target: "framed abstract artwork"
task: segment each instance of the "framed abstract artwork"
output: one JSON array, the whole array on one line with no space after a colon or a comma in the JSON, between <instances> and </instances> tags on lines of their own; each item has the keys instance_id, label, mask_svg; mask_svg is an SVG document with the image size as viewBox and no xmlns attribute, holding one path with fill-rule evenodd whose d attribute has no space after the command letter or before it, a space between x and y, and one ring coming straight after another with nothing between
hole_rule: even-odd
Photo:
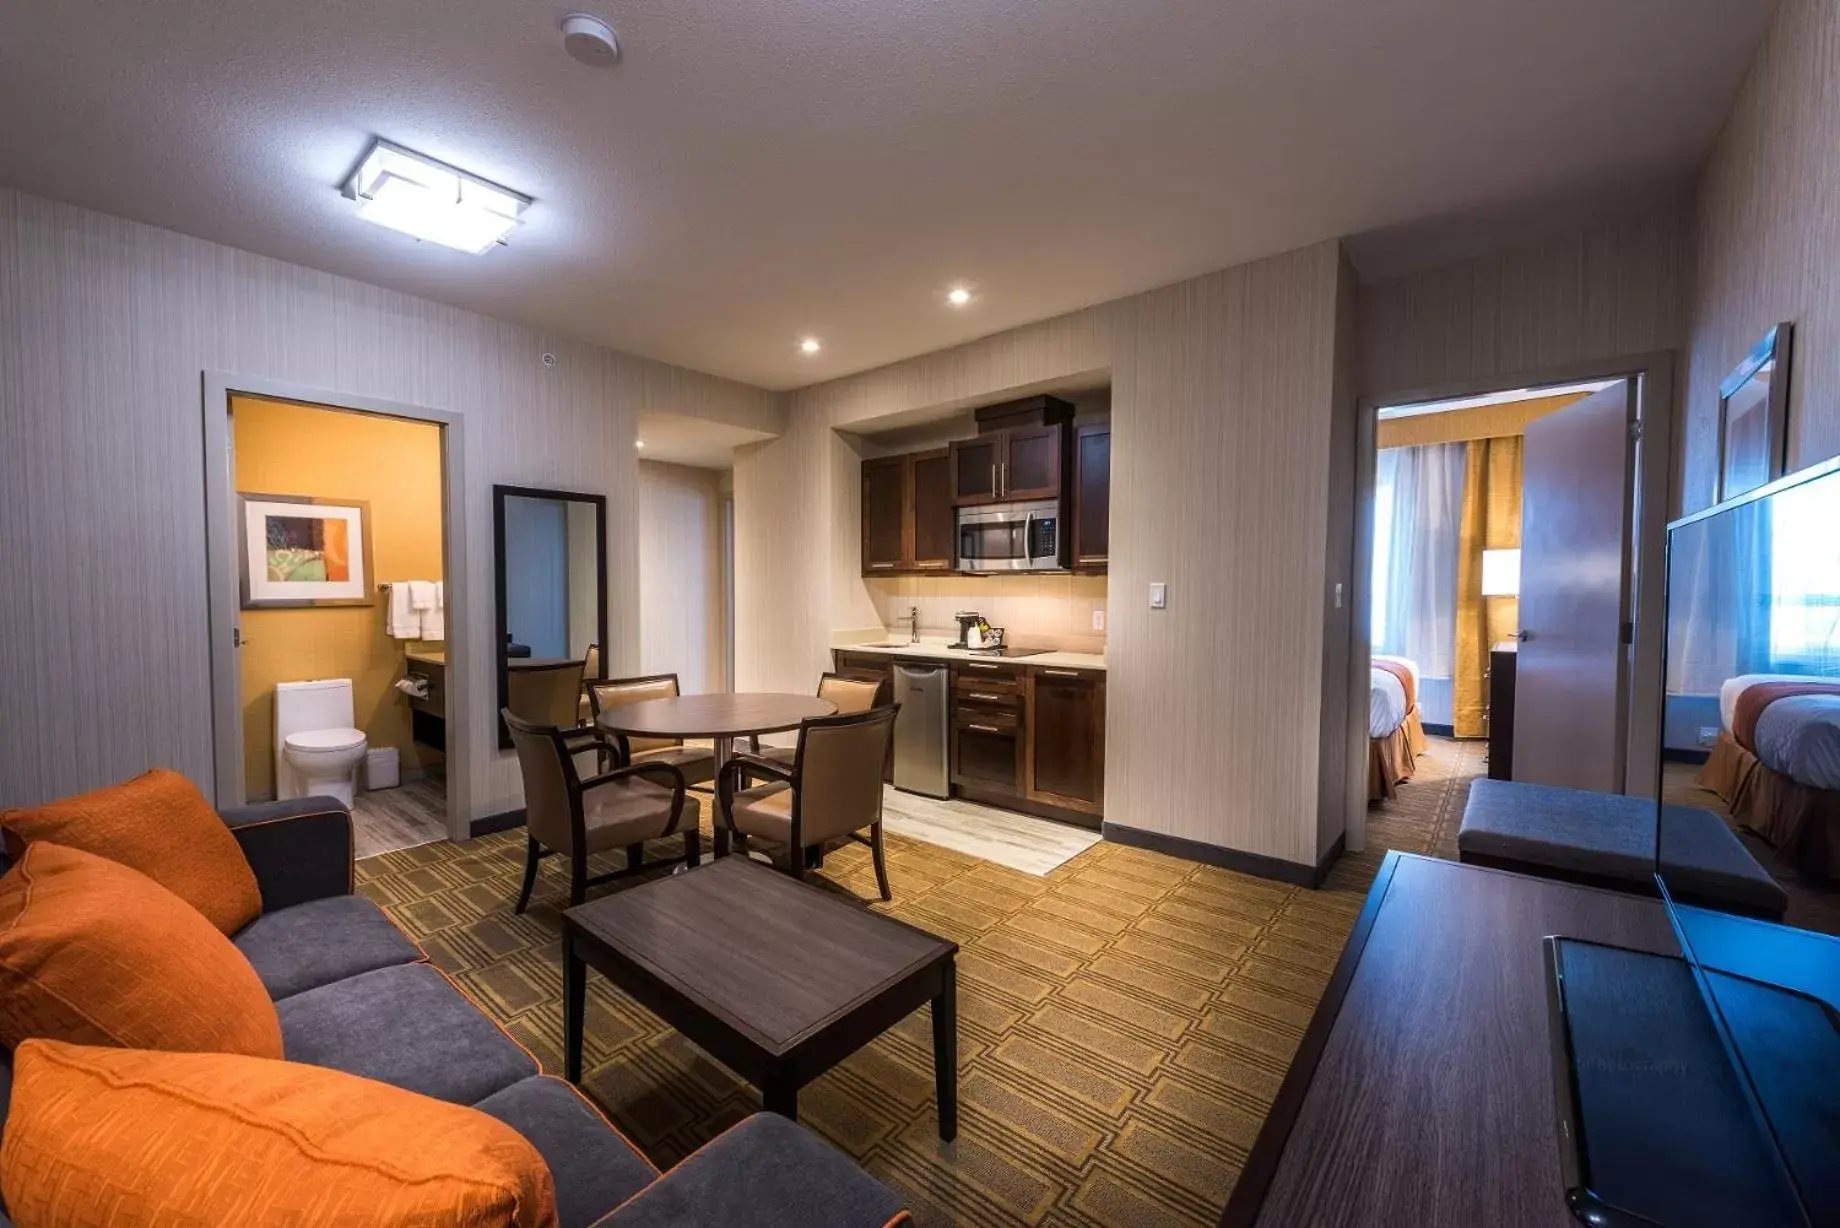
<instances>
[{"instance_id":1,"label":"framed abstract artwork","mask_svg":"<svg viewBox=\"0 0 1840 1228\"><path fill-rule=\"evenodd\" d=\"M369 579L371 569L368 503L285 495L238 493L242 609L373 605L376 597Z\"/></svg>"},{"instance_id":2,"label":"framed abstract artwork","mask_svg":"<svg viewBox=\"0 0 1840 1228\"><path fill-rule=\"evenodd\" d=\"M1718 484L1715 502L1731 499L1783 476L1786 468L1788 402L1792 324L1785 322L1772 327L1721 385L1718 425Z\"/></svg>"}]
</instances>

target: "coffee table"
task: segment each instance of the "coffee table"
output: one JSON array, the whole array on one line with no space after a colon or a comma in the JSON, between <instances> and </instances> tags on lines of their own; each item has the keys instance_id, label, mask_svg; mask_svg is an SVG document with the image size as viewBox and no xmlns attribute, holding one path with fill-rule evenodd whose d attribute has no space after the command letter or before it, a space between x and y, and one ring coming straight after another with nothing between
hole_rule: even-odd
<instances>
[{"instance_id":1,"label":"coffee table","mask_svg":"<svg viewBox=\"0 0 1840 1228\"><path fill-rule=\"evenodd\" d=\"M956 1138L957 1053L955 943L869 910L750 861L733 856L569 909L563 913L565 1063L568 1080L581 1081L586 969L591 966L761 1092L765 1109L796 1120L798 1090L926 1003L931 1002L939 1136L947 1142Z\"/></svg>"}]
</instances>

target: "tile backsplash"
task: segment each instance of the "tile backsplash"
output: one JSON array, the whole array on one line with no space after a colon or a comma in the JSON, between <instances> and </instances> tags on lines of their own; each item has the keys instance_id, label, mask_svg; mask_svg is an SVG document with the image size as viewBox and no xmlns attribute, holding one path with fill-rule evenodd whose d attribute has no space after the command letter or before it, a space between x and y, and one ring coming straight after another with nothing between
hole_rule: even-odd
<instances>
[{"instance_id":1,"label":"tile backsplash","mask_svg":"<svg viewBox=\"0 0 1840 1228\"><path fill-rule=\"evenodd\" d=\"M960 611L977 610L993 626L1005 628L1010 644L1083 652L1103 652L1106 634L1093 629L1094 614L1107 612L1107 576L1064 575L936 576L873 578L863 581L888 632L905 635L909 607L918 607L922 637L956 636L958 625L954 616Z\"/></svg>"}]
</instances>

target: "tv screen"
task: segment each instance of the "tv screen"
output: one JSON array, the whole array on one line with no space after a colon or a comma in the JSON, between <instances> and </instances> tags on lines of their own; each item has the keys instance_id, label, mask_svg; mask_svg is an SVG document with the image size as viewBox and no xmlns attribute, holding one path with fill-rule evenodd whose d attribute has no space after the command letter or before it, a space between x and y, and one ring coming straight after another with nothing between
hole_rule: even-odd
<instances>
[{"instance_id":1,"label":"tv screen","mask_svg":"<svg viewBox=\"0 0 1840 1228\"><path fill-rule=\"evenodd\" d=\"M1840 1224L1840 939L1798 927L1824 920L1790 914L1787 926L1681 904L1703 871L1678 835L1670 841L1670 805L1712 809L1729 818L1754 856L1778 878L1803 879L1822 891L1840 890L1840 577L1840 460L1786 478L1669 526L1663 756L1656 852L1657 879L1702 1000L1740 1082L1753 1123L1802 1218L1766 1222Z\"/></svg>"}]
</instances>

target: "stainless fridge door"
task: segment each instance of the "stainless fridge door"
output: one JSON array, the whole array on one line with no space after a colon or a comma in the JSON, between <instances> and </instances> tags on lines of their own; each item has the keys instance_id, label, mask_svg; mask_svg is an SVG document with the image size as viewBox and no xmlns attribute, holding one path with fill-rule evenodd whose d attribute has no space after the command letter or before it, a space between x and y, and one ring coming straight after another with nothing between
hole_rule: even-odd
<instances>
[{"instance_id":1,"label":"stainless fridge door","mask_svg":"<svg viewBox=\"0 0 1840 1228\"><path fill-rule=\"evenodd\" d=\"M943 798L949 796L948 733L948 667L943 665L895 663L894 670L894 694L899 707L894 734L894 759L893 784L900 790Z\"/></svg>"}]
</instances>

